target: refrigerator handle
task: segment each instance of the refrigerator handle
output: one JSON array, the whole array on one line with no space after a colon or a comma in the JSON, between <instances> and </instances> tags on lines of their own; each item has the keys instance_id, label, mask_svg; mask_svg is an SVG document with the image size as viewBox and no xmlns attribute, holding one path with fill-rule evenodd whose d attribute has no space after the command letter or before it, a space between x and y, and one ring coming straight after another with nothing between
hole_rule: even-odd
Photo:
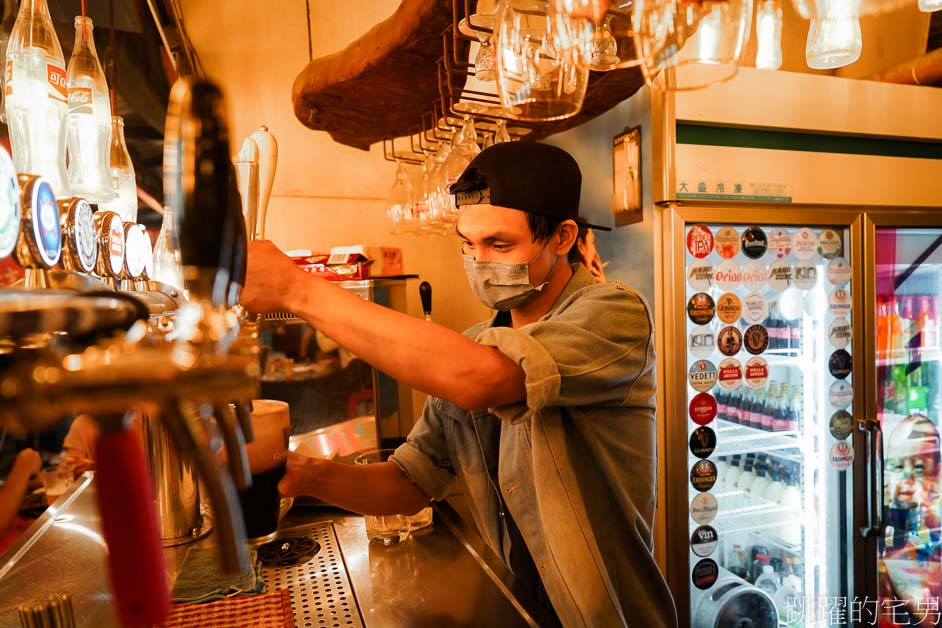
<instances>
[{"instance_id":1,"label":"refrigerator handle","mask_svg":"<svg viewBox=\"0 0 942 628\"><path fill-rule=\"evenodd\" d=\"M874 507L873 506L875 490L874 491L875 474L874 455L872 439L872 433L870 427L870 421L865 419L857 421L857 429L861 434L864 440L866 467L865 472L867 480L867 497L869 503L865 509L866 513L866 525L859 528L859 532L862 538L867 538L872 534L873 526Z\"/></svg>"},{"instance_id":2,"label":"refrigerator handle","mask_svg":"<svg viewBox=\"0 0 942 628\"><path fill-rule=\"evenodd\" d=\"M878 420L870 421L870 428L874 435L872 447L874 468L873 472L874 482L872 490L873 528L872 532L876 536L882 535L885 523L884 516L884 505L883 501L885 464L882 426Z\"/></svg>"}]
</instances>

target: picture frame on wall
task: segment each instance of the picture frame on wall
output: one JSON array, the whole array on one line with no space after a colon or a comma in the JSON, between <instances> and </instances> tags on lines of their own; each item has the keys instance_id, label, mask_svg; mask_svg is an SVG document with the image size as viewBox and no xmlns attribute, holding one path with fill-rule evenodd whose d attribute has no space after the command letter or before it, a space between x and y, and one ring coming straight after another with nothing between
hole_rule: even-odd
<instances>
[{"instance_id":1,"label":"picture frame on wall","mask_svg":"<svg viewBox=\"0 0 942 628\"><path fill-rule=\"evenodd\" d=\"M643 221L641 163L641 126L627 128L613 139L613 192L611 202L611 210L614 217L616 226L623 226Z\"/></svg>"}]
</instances>

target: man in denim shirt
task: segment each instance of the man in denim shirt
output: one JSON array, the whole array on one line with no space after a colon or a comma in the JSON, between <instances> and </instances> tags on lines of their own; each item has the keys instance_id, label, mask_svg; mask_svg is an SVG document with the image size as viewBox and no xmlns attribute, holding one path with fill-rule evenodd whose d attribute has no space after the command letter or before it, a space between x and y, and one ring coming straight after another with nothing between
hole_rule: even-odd
<instances>
[{"instance_id":1,"label":"man in denim shirt","mask_svg":"<svg viewBox=\"0 0 942 628\"><path fill-rule=\"evenodd\" d=\"M652 324L648 306L637 292L618 283L597 283L582 265L568 265L567 254L576 241L581 175L575 161L561 149L538 143L506 143L490 147L473 160L452 189L461 210L458 222L468 280L480 300L497 311L493 318L461 334L367 303L317 278L291 268L269 242L250 246L248 278L242 301L254 311L288 308L376 367L430 395L419 421L388 463L350 466L292 455L281 488L286 495L308 494L364 514L411 513L446 495L457 478L480 533L541 607L536 611L543 625L586 626L676 626L676 614L670 593L651 553L656 491L655 363Z\"/></svg>"}]
</instances>

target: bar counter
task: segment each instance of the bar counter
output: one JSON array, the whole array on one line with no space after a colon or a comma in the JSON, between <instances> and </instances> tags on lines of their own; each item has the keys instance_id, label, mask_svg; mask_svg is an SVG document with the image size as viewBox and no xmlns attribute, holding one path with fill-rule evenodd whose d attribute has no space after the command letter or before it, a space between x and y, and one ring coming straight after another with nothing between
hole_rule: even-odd
<instances>
[{"instance_id":1,"label":"bar counter","mask_svg":"<svg viewBox=\"0 0 942 628\"><path fill-rule=\"evenodd\" d=\"M267 584L266 591L287 587L291 590L296 626L356 626L379 627L412 626L536 626L508 587L513 578L454 507L461 508L461 501L437 504L435 526L416 531L407 542L387 548L367 541L363 517L330 507L296 507L282 520L281 531L286 536L310 529L323 548L303 566L263 568L261 573ZM0 558L0 626L18 626L17 606L40 603L52 594L69 594L72 600L77 626L99 627L120 625L112 608L106 561L106 552L95 502L95 481L89 472L48 509ZM213 534L193 543L165 549L168 584L172 585L188 548L195 545L208 546L213 543ZM338 596L336 608L314 599L320 579L327 583L328 595Z\"/></svg>"}]
</instances>

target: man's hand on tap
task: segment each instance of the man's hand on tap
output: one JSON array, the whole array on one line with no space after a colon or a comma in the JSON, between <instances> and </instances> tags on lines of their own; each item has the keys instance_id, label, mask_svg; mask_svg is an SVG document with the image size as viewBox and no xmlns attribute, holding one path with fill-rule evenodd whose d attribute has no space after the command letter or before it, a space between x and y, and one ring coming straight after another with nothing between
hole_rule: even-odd
<instances>
[{"instance_id":1,"label":"man's hand on tap","mask_svg":"<svg viewBox=\"0 0 942 628\"><path fill-rule=\"evenodd\" d=\"M259 240L248 243L248 253L246 282L241 294L241 302L244 308L252 312L263 313L288 309L288 297L302 288L306 277L304 272L286 255L270 241Z\"/></svg>"}]
</instances>

